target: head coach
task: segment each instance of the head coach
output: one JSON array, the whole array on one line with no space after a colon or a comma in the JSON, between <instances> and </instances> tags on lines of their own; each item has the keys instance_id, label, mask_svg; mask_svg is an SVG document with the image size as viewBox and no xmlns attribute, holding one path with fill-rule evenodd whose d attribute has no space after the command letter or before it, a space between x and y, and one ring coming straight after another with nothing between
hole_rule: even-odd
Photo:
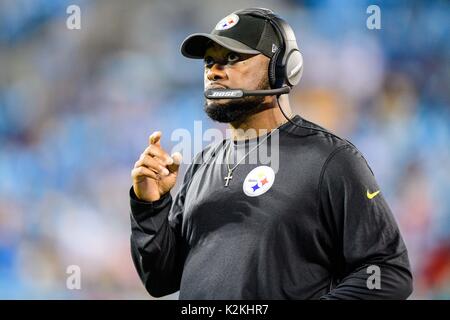
<instances>
[{"instance_id":1,"label":"head coach","mask_svg":"<svg viewBox=\"0 0 450 320\"><path fill-rule=\"evenodd\" d=\"M405 299L412 293L412 280L407 251L394 218L371 169L360 151L350 142L299 116L291 114L288 98L289 90L300 81L303 69L303 58L291 27L271 10L260 8L251 8L235 12L220 20L210 34L193 34L184 40L180 50L185 57L204 60L205 112L215 121L228 123L233 135L218 144L211 144L194 157L185 174L179 192L172 197L170 191L175 184L181 159L179 154L168 155L160 143L161 132L155 132L131 172L133 184L130 190L131 222L131 253L137 271L148 292L153 296L158 297L179 291L179 299ZM245 161L264 144L270 143L278 135L279 168L275 171L270 165Z\"/></svg>"}]
</instances>

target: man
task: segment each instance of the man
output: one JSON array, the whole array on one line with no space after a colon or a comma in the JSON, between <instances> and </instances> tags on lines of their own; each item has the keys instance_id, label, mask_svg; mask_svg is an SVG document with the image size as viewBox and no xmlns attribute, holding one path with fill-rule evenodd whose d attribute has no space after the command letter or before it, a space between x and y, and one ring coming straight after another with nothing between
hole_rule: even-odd
<instances>
[{"instance_id":1,"label":"man","mask_svg":"<svg viewBox=\"0 0 450 320\"><path fill-rule=\"evenodd\" d=\"M289 100L284 96L266 95L245 97L237 99L205 99L205 111L213 120L229 123L233 135L221 143L209 146L196 156L185 175L179 192L173 199L169 191L175 184L181 159L179 153L169 156L160 144L161 132L152 133L149 143L132 170L133 186L130 191L132 235L131 244L133 261L146 288L152 296L158 297L179 291L179 299L403 299L411 295L412 281L406 249L395 221L371 170L360 152L348 141L297 115L286 119L282 113L290 113ZM284 35L265 13L272 14L262 9L250 9L234 13L221 20L210 34L196 34L187 38L182 45L182 53L188 57L205 59L204 89L223 90L237 88L247 90L269 90L291 85L299 80L301 58L297 59L289 72L285 71L281 81L273 74L271 62L282 57L288 45ZM272 143L276 132L278 136L278 168L245 161L265 143Z\"/></svg>"}]
</instances>

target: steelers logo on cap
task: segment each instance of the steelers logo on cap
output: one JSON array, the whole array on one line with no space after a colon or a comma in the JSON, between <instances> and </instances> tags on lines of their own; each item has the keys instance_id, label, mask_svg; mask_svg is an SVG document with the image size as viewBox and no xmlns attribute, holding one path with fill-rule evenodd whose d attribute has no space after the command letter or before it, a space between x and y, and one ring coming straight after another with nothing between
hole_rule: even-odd
<instances>
[{"instance_id":1,"label":"steelers logo on cap","mask_svg":"<svg viewBox=\"0 0 450 320\"><path fill-rule=\"evenodd\" d=\"M246 177L243 184L243 190L246 195L252 197L260 196L266 192L271 188L273 184L275 179L275 175L274 171L271 167L265 166L259 166L250 171Z\"/></svg>"},{"instance_id":2,"label":"steelers logo on cap","mask_svg":"<svg viewBox=\"0 0 450 320\"><path fill-rule=\"evenodd\" d=\"M233 13L224 18L220 21L217 24L215 28L217 30L225 30L230 28L234 26L238 23L239 19L239 16Z\"/></svg>"}]
</instances>

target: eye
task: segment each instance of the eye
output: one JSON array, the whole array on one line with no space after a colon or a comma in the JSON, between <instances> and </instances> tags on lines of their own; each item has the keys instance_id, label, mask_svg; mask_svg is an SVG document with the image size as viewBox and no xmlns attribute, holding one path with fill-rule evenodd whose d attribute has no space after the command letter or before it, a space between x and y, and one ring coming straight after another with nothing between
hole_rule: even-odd
<instances>
[{"instance_id":1,"label":"eye","mask_svg":"<svg viewBox=\"0 0 450 320\"><path fill-rule=\"evenodd\" d=\"M234 63L240 60L241 58L238 54L234 52L230 52L227 56L227 62L230 63Z\"/></svg>"},{"instance_id":2,"label":"eye","mask_svg":"<svg viewBox=\"0 0 450 320\"><path fill-rule=\"evenodd\" d=\"M207 56L204 58L204 62L205 66L209 68L213 66L214 64L215 63L213 58L209 56Z\"/></svg>"}]
</instances>

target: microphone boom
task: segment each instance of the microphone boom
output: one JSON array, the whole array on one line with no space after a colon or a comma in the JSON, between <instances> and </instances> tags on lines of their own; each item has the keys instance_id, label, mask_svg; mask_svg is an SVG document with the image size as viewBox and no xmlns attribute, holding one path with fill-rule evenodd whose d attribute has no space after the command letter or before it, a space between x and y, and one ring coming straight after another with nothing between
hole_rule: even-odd
<instances>
[{"instance_id":1,"label":"microphone boom","mask_svg":"<svg viewBox=\"0 0 450 320\"><path fill-rule=\"evenodd\" d=\"M248 90L248 91L240 89L209 89L204 92L205 97L208 99L236 99L241 98L247 96L270 96L274 95L278 96L282 94L286 94L290 92L290 87L284 86L276 89L262 90Z\"/></svg>"}]
</instances>

